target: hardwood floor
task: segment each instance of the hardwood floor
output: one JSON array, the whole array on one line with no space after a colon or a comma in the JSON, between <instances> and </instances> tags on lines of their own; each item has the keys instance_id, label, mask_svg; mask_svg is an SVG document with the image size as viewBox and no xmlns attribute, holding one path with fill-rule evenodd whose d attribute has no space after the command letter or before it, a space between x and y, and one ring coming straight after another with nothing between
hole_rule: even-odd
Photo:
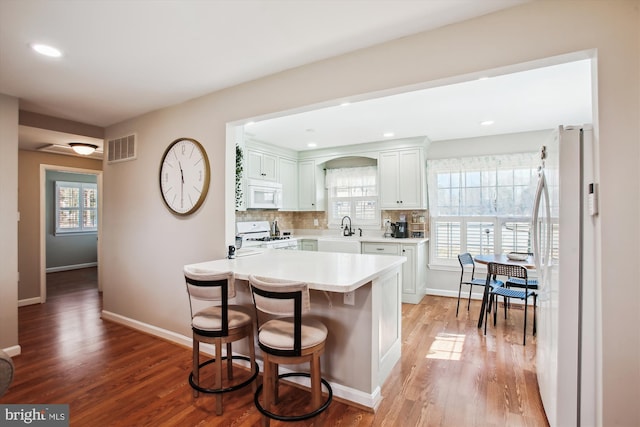
<instances>
[{"instance_id":1,"label":"hardwood floor","mask_svg":"<svg viewBox=\"0 0 640 427\"><path fill-rule=\"evenodd\" d=\"M14 358L16 373L14 382L0 403L69 403L71 426L259 426L261 417L254 406L250 388L225 395L223 416L216 417L213 397L207 396L194 398L187 382L191 360L191 350L99 318L102 304L95 282L95 268L48 274L48 300L46 304L21 307L19 311L19 336L22 354ZM383 400L375 415L334 400L326 412L307 422L291 423L271 422L272 426L518 426L548 426L538 393L535 371L535 339L529 336L526 346L522 346L522 309L511 308L507 322L500 310L497 328L489 324L486 337L476 326L480 302L472 302L469 314L461 307L459 318L455 317L456 299L428 296L418 305L403 305L403 356L382 389ZM303 405L307 396L292 387L281 393L284 405Z\"/></svg>"}]
</instances>

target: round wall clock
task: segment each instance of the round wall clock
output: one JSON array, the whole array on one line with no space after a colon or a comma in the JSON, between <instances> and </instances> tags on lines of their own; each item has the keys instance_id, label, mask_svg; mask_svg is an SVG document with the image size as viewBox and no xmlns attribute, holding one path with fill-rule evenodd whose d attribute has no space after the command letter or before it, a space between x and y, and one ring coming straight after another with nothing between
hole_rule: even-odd
<instances>
[{"instance_id":1,"label":"round wall clock","mask_svg":"<svg viewBox=\"0 0 640 427\"><path fill-rule=\"evenodd\" d=\"M208 192L210 177L210 167L206 151L198 141L190 138L179 138L171 143L163 154L159 178L161 194L166 205L173 213L180 215L188 215L194 213L202 204Z\"/></svg>"}]
</instances>

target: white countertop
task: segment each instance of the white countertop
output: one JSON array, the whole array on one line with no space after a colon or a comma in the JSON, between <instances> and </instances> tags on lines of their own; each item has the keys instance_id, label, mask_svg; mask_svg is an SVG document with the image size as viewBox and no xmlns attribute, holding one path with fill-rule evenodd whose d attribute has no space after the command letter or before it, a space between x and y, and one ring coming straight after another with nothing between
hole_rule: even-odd
<instances>
[{"instance_id":1,"label":"white countertop","mask_svg":"<svg viewBox=\"0 0 640 427\"><path fill-rule=\"evenodd\" d=\"M272 249L260 249L258 254L239 257L232 259L222 259L188 265L193 268L206 272L218 272L233 271L238 279L247 280L250 274L273 279L297 281L308 283L310 289L335 292L351 292L375 278L402 265L406 261L406 257L400 256L386 256L306 251L292 251ZM395 240L410 240L408 239L391 239Z\"/></svg>"},{"instance_id":2,"label":"white countertop","mask_svg":"<svg viewBox=\"0 0 640 427\"><path fill-rule=\"evenodd\" d=\"M364 236L347 236L333 235L293 235L290 237L300 240L334 239L339 240L356 240L361 242L384 243L396 243L400 244L405 243L418 244L429 241L429 237L419 238L400 238L386 237Z\"/></svg>"}]
</instances>

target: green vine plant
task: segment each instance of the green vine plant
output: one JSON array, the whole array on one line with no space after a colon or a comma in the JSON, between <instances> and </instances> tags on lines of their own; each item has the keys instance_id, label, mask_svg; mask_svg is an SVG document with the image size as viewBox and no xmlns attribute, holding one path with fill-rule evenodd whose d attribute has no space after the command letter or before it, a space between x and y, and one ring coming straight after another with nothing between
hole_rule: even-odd
<instances>
[{"instance_id":1,"label":"green vine plant","mask_svg":"<svg viewBox=\"0 0 640 427\"><path fill-rule=\"evenodd\" d=\"M243 198L242 184L243 162L243 152L241 147L236 144L236 159L235 182L235 204L236 210L242 206Z\"/></svg>"}]
</instances>

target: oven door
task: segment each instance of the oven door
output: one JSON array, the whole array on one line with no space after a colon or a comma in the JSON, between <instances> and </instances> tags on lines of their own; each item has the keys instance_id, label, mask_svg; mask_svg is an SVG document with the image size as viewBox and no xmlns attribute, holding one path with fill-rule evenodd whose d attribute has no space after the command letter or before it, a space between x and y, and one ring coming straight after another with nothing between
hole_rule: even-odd
<instances>
[{"instance_id":1,"label":"oven door","mask_svg":"<svg viewBox=\"0 0 640 427\"><path fill-rule=\"evenodd\" d=\"M294 250L298 249L297 239L282 239L284 240L270 241L262 246L271 249Z\"/></svg>"}]
</instances>

